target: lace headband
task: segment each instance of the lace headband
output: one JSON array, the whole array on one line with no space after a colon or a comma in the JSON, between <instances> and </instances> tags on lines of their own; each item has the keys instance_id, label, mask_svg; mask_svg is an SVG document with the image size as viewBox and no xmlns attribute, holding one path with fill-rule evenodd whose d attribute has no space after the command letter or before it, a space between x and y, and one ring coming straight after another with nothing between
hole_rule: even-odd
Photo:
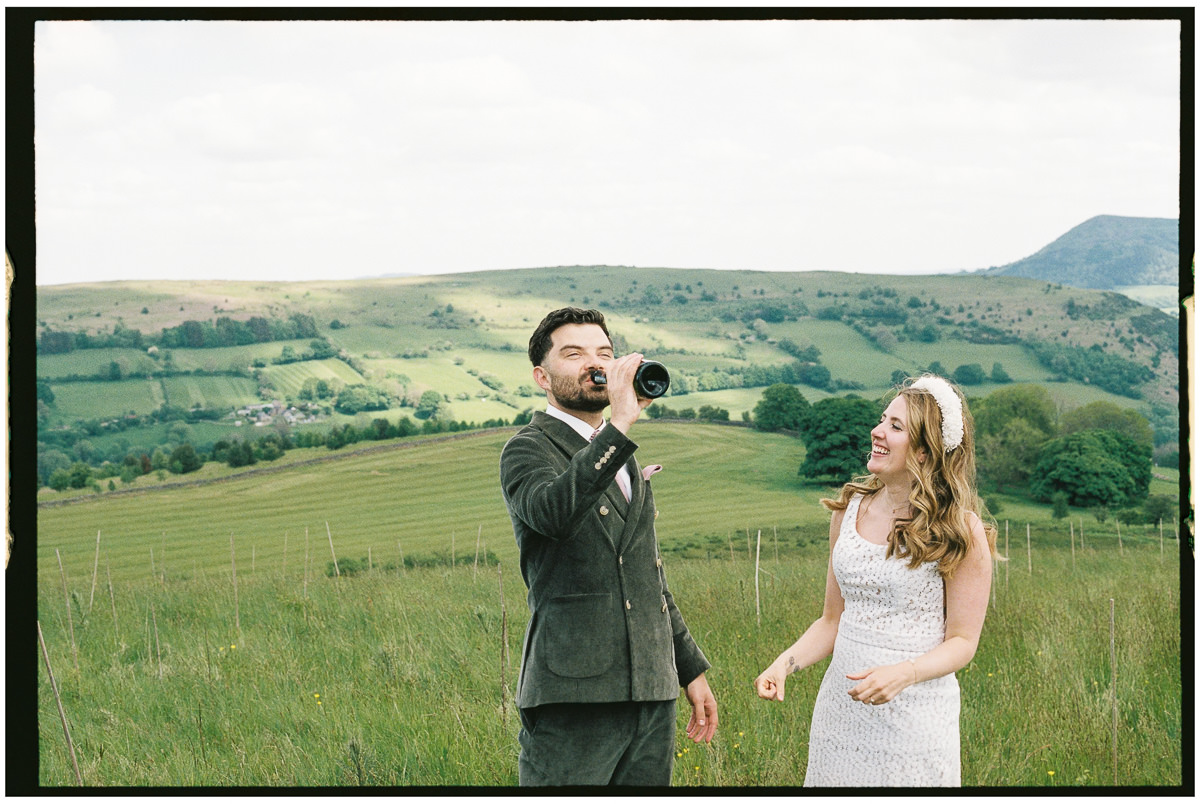
<instances>
[{"instance_id":1,"label":"lace headband","mask_svg":"<svg viewBox=\"0 0 1200 804\"><path fill-rule=\"evenodd\" d=\"M941 412L941 430L945 451L949 452L961 445L964 434L964 424L962 402L951 386L945 379L932 375L925 375L911 384L911 388L924 390L933 396Z\"/></svg>"}]
</instances>

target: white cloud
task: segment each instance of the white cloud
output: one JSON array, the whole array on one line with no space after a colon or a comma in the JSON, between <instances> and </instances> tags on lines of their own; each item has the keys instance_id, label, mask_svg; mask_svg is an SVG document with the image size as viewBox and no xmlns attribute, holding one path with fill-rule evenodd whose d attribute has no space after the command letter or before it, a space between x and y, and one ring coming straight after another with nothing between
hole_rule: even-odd
<instances>
[{"instance_id":1,"label":"white cloud","mask_svg":"<svg viewBox=\"0 0 1200 804\"><path fill-rule=\"evenodd\" d=\"M488 23L57 23L38 25L39 282L72 280L76 265L111 278L134 275L271 276L285 265L291 279L404 270L440 271L596 262L767 269L956 270L1018 260L1094 214L1175 215L1178 163L1178 23L1027 21Z\"/></svg>"}]
</instances>

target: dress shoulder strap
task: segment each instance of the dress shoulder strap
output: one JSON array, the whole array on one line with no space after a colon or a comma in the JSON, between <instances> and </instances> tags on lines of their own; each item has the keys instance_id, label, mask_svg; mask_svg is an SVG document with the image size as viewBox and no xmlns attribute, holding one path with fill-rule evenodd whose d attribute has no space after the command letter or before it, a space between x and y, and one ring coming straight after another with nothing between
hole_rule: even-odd
<instances>
[{"instance_id":1,"label":"dress shoulder strap","mask_svg":"<svg viewBox=\"0 0 1200 804\"><path fill-rule=\"evenodd\" d=\"M863 497L862 493L856 493L851 498L844 510L840 531L840 535L845 535L854 531L856 527L858 510Z\"/></svg>"}]
</instances>

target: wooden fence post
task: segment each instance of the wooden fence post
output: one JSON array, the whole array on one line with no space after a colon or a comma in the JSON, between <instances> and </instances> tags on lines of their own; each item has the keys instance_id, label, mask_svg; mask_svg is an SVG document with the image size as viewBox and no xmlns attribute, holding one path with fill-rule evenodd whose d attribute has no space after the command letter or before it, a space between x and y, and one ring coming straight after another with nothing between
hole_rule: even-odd
<instances>
[{"instance_id":1,"label":"wooden fence post","mask_svg":"<svg viewBox=\"0 0 1200 804\"><path fill-rule=\"evenodd\" d=\"M332 539L330 528L327 521L325 523L332 557L335 569L335 576L340 578L340 572Z\"/></svg>"},{"instance_id":2,"label":"wooden fence post","mask_svg":"<svg viewBox=\"0 0 1200 804\"><path fill-rule=\"evenodd\" d=\"M47 649L44 640L39 620L37 624L38 638L45 665L47 669L59 712L62 725L77 783L82 787L83 784L76 757L75 751L68 727L67 721L55 678L53 674Z\"/></svg>"},{"instance_id":3,"label":"wooden fence post","mask_svg":"<svg viewBox=\"0 0 1200 804\"><path fill-rule=\"evenodd\" d=\"M73 619L71 611L71 601L69 596L65 571L58 548L55 549L56 555L58 561L64 594L64 598L74 666L77 673L79 669L77 651L73 627Z\"/></svg>"},{"instance_id":4,"label":"wooden fence post","mask_svg":"<svg viewBox=\"0 0 1200 804\"><path fill-rule=\"evenodd\" d=\"M241 632L240 625L240 618L236 569L236 556L234 542L234 535L232 531L230 535L232 573L233 588L235 608L235 626L239 633Z\"/></svg>"},{"instance_id":5,"label":"wooden fence post","mask_svg":"<svg viewBox=\"0 0 1200 804\"><path fill-rule=\"evenodd\" d=\"M1031 576L1032 573L1031 550L1030 530L1030 526L1027 522L1027 555L1028 571ZM1082 532L1081 534L1081 545L1082 543Z\"/></svg>"},{"instance_id":6,"label":"wooden fence post","mask_svg":"<svg viewBox=\"0 0 1200 804\"><path fill-rule=\"evenodd\" d=\"M755 560L755 586L756 608L756 621L757 625L761 626L760 587L759 580L759 570L761 551L761 528L758 532Z\"/></svg>"},{"instance_id":7,"label":"wooden fence post","mask_svg":"<svg viewBox=\"0 0 1200 804\"><path fill-rule=\"evenodd\" d=\"M1113 785L1117 785L1118 764L1117 743L1118 709L1117 688L1117 672L1115 648L1115 599L1110 599L1110 663L1112 670L1111 688L1112 702L1112 736L1113 758Z\"/></svg>"},{"instance_id":8,"label":"wooden fence post","mask_svg":"<svg viewBox=\"0 0 1200 804\"><path fill-rule=\"evenodd\" d=\"M93 578L91 588L91 592L89 600L89 615L94 605L94 596L96 587L98 570L98 562L100 547L101 532L99 529L97 533L95 557L94 561Z\"/></svg>"}]
</instances>

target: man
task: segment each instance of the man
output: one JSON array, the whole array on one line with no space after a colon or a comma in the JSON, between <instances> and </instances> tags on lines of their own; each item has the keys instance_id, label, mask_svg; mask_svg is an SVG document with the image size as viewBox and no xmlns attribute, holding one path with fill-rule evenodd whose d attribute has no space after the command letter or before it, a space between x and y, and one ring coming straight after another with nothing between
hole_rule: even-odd
<instances>
[{"instance_id":1,"label":"man","mask_svg":"<svg viewBox=\"0 0 1200 804\"><path fill-rule=\"evenodd\" d=\"M669 785L674 762L675 702L682 686L693 709L686 732L695 742L710 742L717 726L717 704L703 673L711 666L693 640L667 588L654 530L656 512L648 477L662 467L640 468L633 455L638 447L627 435L650 400L637 397L632 382L643 355L633 353L617 359L601 312L566 307L549 314L536 329L528 345L534 380L546 393L549 406L505 444L500 463L502 493L514 526L531 614L525 638L516 701L521 713L519 776L521 785ZM596 386L590 372L603 369L608 383ZM603 409L612 406L608 423L603 420Z\"/></svg>"}]
</instances>

